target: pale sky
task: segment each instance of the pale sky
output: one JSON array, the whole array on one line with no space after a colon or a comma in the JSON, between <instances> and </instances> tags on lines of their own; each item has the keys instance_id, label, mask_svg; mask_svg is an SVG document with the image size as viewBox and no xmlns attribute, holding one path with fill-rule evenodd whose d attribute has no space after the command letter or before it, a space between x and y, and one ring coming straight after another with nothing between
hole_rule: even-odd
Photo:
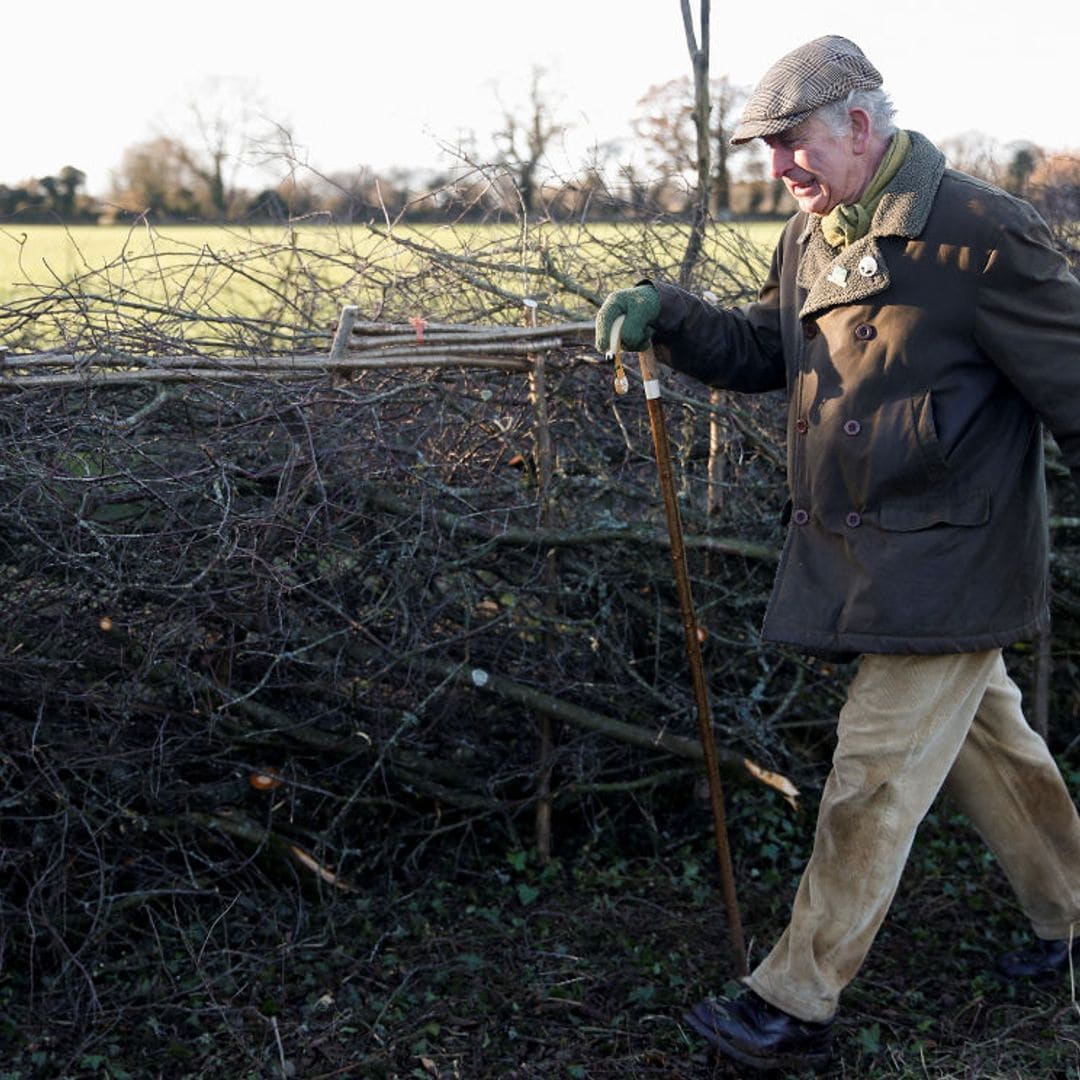
<instances>
[{"instance_id":1,"label":"pale sky","mask_svg":"<svg viewBox=\"0 0 1080 1080\"><path fill-rule=\"evenodd\" d=\"M691 71L678 0L547 0L527 7L504 0L362 0L348 4L311 0L286 5L199 0L161 7L131 0L60 1L47 6L8 5L0 61L6 92L1 182L9 184L73 165L87 173L89 192L103 194L125 148L161 133L182 134L191 108L214 76L250 90L268 119L289 129L304 161L323 172L399 165L424 168L442 165L440 143L456 143L465 131L475 131L482 156L506 106L525 103L530 70L539 64L558 117L573 126L551 162L561 172L575 167L592 143L631 139L630 121L648 88ZM838 32L857 41L883 75L902 124L938 140L977 129L1001 143L1026 138L1049 150L1080 150L1080 4L1072 0L891 0L885 4L831 5L834 15L820 14L825 6L791 0L713 4L710 71L749 88L775 59L804 40Z\"/></svg>"}]
</instances>

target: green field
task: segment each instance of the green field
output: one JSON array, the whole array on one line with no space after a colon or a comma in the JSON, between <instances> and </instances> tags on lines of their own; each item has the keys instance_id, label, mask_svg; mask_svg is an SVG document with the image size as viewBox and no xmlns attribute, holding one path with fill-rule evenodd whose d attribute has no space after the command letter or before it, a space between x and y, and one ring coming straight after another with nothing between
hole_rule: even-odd
<instances>
[{"instance_id":1,"label":"green field","mask_svg":"<svg viewBox=\"0 0 1080 1080\"><path fill-rule=\"evenodd\" d=\"M76 342L93 341L93 349L152 334L156 350L278 348L264 339L268 326L284 327L283 348L292 348L305 335L325 333L343 303L360 305L365 317L399 321L415 316L452 322L517 322L525 296L538 300L541 322L590 317L606 291L638 280L645 273L675 280L686 245L685 225L540 224L526 228L510 225L457 225L386 228L303 225L244 228L228 226L6 226L0 229L0 334L14 351L80 348ZM692 286L711 290L724 302L740 302L753 295L781 226L773 222L712 226Z\"/></svg>"},{"instance_id":2,"label":"green field","mask_svg":"<svg viewBox=\"0 0 1080 1080\"><path fill-rule=\"evenodd\" d=\"M399 229L389 234L361 226L343 229L306 225L288 227L264 226L251 228L211 225L169 225L159 230L142 224L101 226L28 225L0 227L0 298L16 295L21 288L69 280L124 260L157 259L163 264L187 263L211 253L234 256L257 252L267 256L289 250L324 253L330 260L350 251L376 262L402 253L394 237L413 237L449 249L472 250L488 248L494 242L521 244L523 232L515 226L428 226ZM564 243L591 245L627 231L625 227L601 225L586 228L570 226L534 230L549 242L554 235ZM782 225L774 222L754 222L732 226L716 226L714 235L742 234L758 246L772 248Z\"/></svg>"},{"instance_id":3,"label":"green field","mask_svg":"<svg viewBox=\"0 0 1080 1080\"><path fill-rule=\"evenodd\" d=\"M22 228L0 228L0 301L35 294L60 284L102 275L118 287L132 288L137 281L150 289L149 297L168 294L167 282L225 267L248 268L260 280L268 280L285 272L278 265L282 260L325 257L323 272L330 270L343 253L361 253L367 258L390 258L393 246L366 230L353 232L312 227L293 229L269 226L245 229L210 225L173 226L160 230L143 226L69 226L33 225ZM341 266L338 277L347 278L349 270Z\"/></svg>"}]
</instances>

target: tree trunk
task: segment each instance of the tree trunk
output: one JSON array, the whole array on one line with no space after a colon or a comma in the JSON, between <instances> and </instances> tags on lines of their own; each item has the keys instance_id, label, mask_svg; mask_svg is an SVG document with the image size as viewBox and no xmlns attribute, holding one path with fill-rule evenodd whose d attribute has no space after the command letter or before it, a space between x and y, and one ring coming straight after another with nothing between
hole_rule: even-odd
<instances>
[{"instance_id":1,"label":"tree trunk","mask_svg":"<svg viewBox=\"0 0 1080 1080\"><path fill-rule=\"evenodd\" d=\"M710 147L709 36L710 0L700 0L700 45L696 39L688 0L681 0L682 15L694 76L695 101L693 115L696 133L697 161L697 184L691 229L679 271L679 283L684 287L688 285L700 256L709 215L710 181Z\"/></svg>"}]
</instances>

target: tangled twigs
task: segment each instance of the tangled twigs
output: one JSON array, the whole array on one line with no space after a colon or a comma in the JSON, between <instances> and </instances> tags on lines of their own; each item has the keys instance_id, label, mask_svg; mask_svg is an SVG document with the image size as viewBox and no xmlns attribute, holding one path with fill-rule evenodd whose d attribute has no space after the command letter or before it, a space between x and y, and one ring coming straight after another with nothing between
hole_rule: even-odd
<instances>
[{"instance_id":1,"label":"tangled twigs","mask_svg":"<svg viewBox=\"0 0 1080 1080\"><path fill-rule=\"evenodd\" d=\"M274 278L278 249L210 259L186 250L183 271L140 256L0 305L9 352L0 396L0 794L0 977L0 1003L21 1030L84 1030L95 1011L122 1016L134 999L158 1020L162 1001L229 1016L231 997L269 1000L265 958L312 936L309 899L361 913L373 880L393 892L445 841L450 862L489 847L521 849L520 826L537 801L536 716L551 716L550 793L554 849L585 828L591 844L619 845L615 816L699 830L700 813L681 781L698 748L644 408L613 400L579 329L590 317L572 283L603 289L588 259L610 255L614 276L640 274L614 236L583 235L548 256L558 278L515 273L525 252L504 240L464 264L429 249L383 265L358 249L319 259L301 246L289 248L288 274ZM781 539L783 402L773 397L714 403L701 387L673 379L669 396L680 503L716 724L734 778L744 755L797 781L827 752L840 677L830 665L763 646L756 638ZM1071 665L1076 618L1075 501L1053 475L1057 528L1054 662ZM342 306L363 311L353 378L336 381L328 350ZM545 341L546 421L551 450L540 461L525 365ZM722 409L727 425L721 512L707 510L709 422ZM232 268L266 285L243 316L227 317L221 274ZM521 281L536 290L541 337L521 336ZM645 242L661 274L683 247L659 231ZM137 296L151 275L168 286L166 299ZM433 354L416 354L417 317ZM106 305L105 278L125 282ZM774 798L747 775L754 797ZM298 896L292 916L276 899Z\"/></svg>"},{"instance_id":2,"label":"tangled twigs","mask_svg":"<svg viewBox=\"0 0 1080 1080\"><path fill-rule=\"evenodd\" d=\"M337 889L323 874L296 862L294 845L336 876L344 860L348 881L392 859L393 838L357 854L351 837L388 812L419 837L430 832L434 815L463 814L462 823L520 812L533 798L534 749L518 719L547 708L564 725L553 771L555 788L633 780L636 746L682 747L685 701L676 649L655 627L673 612L662 544L642 547L640 536L657 537L658 521L641 521L652 476L624 441L628 423L642 436L642 416L612 418L605 388L570 354L548 368L555 469L553 525L541 527L531 461L532 409L523 377L479 370L370 371L344 389L322 381L192 382L181 394L143 386L29 390L8 396L0 421L0 568L10 612L0 643L7 837L3 854L5 926L49 926L60 951L34 954L34 971L60 979L83 1001L94 954L118 897L138 893L140 911L180 892L192 903L223 879L281 874L287 858L301 881ZM725 539L737 577L768 581L768 561L757 570L750 536ZM495 697L445 677L462 657L494 674ZM544 553L557 542L576 553L555 582L560 602L552 607ZM65 861L35 862L35 835L65 846ZM281 787L264 793L247 783L255 768L281 775ZM620 678L627 665L648 677L629 685ZM80 890L90 874L98 882L92 899ZM597 724L617 699L619 717Z\"/></svg>"}]
</instances>

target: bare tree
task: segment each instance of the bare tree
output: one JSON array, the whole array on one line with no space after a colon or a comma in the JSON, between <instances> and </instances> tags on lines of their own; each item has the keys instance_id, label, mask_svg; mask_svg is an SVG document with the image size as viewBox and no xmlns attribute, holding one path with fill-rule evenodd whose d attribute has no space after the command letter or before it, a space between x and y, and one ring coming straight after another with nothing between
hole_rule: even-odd
<instances>
[{"instance_id":1,"label":"bare tree","mask_svg":"<svg viewBox=\"0 0 1080 1080\"><path fill-rule=\"evenodd\" d=\"M121 165L113 174L111 201L120 208L134 212L153 210L174 217L196 217L212 220L228 220L242 214L250 198L242 182L245 173L252 177L273 153L268 147L280 148L288 132L265 118L265 107L251 86L240 80L217 77L209 81L194 96L186 122L126 150Z\"/></svg>"},{"instance_id":2,"label":"bare tree","mask_svg":"<svg viewBox=\"0 0 1080 1080\"><path fill-rule=\"evenodd\" d=\"M264 155L267 141L277 143L282 128L266 119L264 103L250 83L237 78L215 77L207 82L204 89L190 105L191 136L179 141L184 164L201 183L210 215L222 221L233 216L247 197L239 181L240 172Z\"/></svg>"},{"instance_id":3,"label":"bare tree","mask_svg":"<svg viewBox=\"0 0 1080 1080\"><path fill-rule=\"evenodd\" d=\"M159 136L153 139L135 144L125 150L120 165L112 172L109 200L117 209L136 214L151 212L161 215L181 217L198 216L199 200L195 191L198 181L188 166L186 152L176 140L166 136Z\"/></svg>"},{"instance_id":4,"label":"bare tree","mask_svg":"<svg viewBox=\"0 0 1080 1080\"><path fill-rule=\"evenodd\" d=\"M696 38L689 0L680 0L684 28L694 76L694 102L693 117L696 135L696 162L697 184L692 226L680 269L679 278L681 285L688 283L701 253L705 229L709 216L710 160L709 40L710 0L700 0L700 41Z\"/></svg>"},{"instance_id":5,"label":"bare tree","mask_svg":"<svg viewBox=\"0 0 1080 1080\"><path fill-rule=\"evenodd\" d=\"M504 108L503 128L493 134L499 154L496 163L505 166L512 174L521 210L527 215L531 215L537 207L541 185L540 173L542 161L553 140L565 132L568 126L553 117L551 104L543 86L545 70L537 65L532 69L526 116L522 116Z\"/></svg>"},{"instance_id":6,"label":"bare tree","mask_svg":"<svg viewBox=\"0 0 1080 1080\"><path fill-rule=\"evenodd\" d=\"M684 176L692 183L698 176L697 132L694 121L695 91L689 77L685 75L650 88L638 103L640 112L633 122L633 129L643 144L647 156L665 177ZM734 114L745 98L745 90L731 84L727 76L711 79L709 94L711 100L709 137L715 150L707 185L710 215L721 215L731 211L731 154L743 149L729 146Z\"/></svg>"},{"instance_id":7,"label":"bare tree","mask_svg":"<svg viewBox=\"0 0 1080 1080\"><path fill-rule=\"evenodd\" d=\"M716 160L712 172L712 197L715 214L723 214L731 211L731 180L730 159L733 154L745 150L748 144L738 147L731 146L730 141L735 115L741 108L748 94L744 88L733 85L726 75L712 80L711 93L713 101L711 134L716 151Z\"/></svg>"}]
</instances>

